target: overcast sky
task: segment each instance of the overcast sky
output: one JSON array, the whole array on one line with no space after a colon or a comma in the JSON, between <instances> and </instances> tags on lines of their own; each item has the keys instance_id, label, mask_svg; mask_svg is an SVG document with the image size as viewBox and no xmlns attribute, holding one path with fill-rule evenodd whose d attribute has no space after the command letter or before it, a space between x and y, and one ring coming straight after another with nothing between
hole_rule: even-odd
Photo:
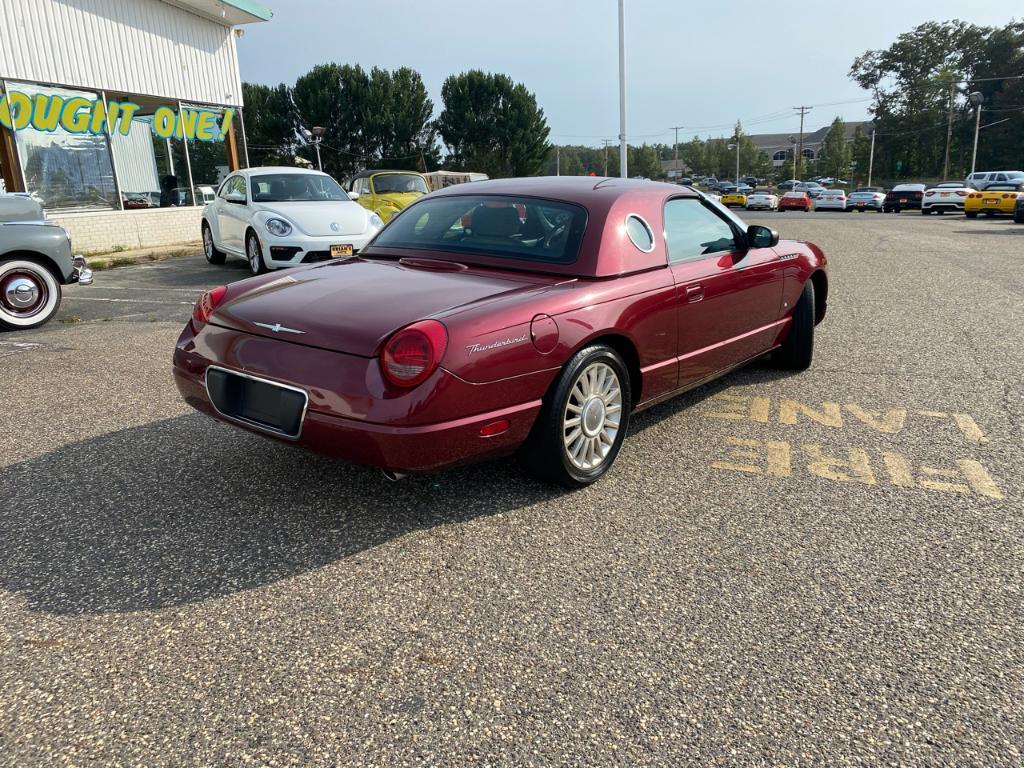
<instances>
[{"instance_id":1,"label":"overcast sky","mask_svg":"<svg viewBox=\"0 0 1024 768\"><path fill-rule=\"evenodd\" d=\"M925 21L960 18L981 25L1003 25L1011 20L1008 3L940 0L901 2L873 0L787 4L781 1L626 0L627 78L627 130L631 142L672 142L670 126L683 125L680 136L725 134L739 117L749 133L791 132L799 126L791 106L818 105L808 115L807 131L828 124L837 114L850 121L866 118L867 95L846 76L853 59L867 49L887 47L898 35ZM316 64L332 61L393 69L406 64L420 72L439 113L441 84L448 75L473 68L506 73L535 93L549 121L552 142L595 145L618 134L617 0L303 0L261 0L275 11L271 22L248 25L239 46L242 79L255 83L289 83Z\"/></svg>"}]
</instances>

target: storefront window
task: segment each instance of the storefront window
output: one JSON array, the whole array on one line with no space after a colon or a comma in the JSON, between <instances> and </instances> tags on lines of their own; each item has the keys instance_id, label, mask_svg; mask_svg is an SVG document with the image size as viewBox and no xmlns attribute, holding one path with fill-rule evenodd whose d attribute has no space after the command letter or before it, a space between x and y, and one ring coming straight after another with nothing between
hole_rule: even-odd
<instances>
[{"instance_id":1,"label":"storefront window","mask_svg":"<svg viewBox=\"0 0 1024 768\"><path fill-rule=\"evenodd\" d=\"M111 158L106 136L87 133L72 134L59 125L50 131L41 131L30 125L16 131L15 139L27 190L48 209L103 209L119 207ZM66 98L81 97L91 101L101 97L95 92L75 91L8 82L6 88L22 92L31 97L38 95L58 95Z\"/></svg>"},{"instance_id":2,"label":"storefront window","mask_svg":"<svg viewBox=\"0 0 1024 768\"><path fill-rule=\"evenodd\" d=\"M212 200L219 185L229 172L229 164L226 144L223 138L212 141L193 139L187 141L196 201L200 205ZM218 123L222 119L223 109L183 104L183 108L204 110L218 115Z\"/></svg>"},{"instance_id":3,"label":"storefront window","mask_svg":"<svg viewBox=\"0 0 1024 768\"><path fill-rule=\"evenodd\" d=\"M124 208L128 210L162 207L175 207L193 204L188 182L188 166L186 161L184 141L177 137L161 138L153 131L153 112L160 107L178 108L175 103L124 94L107 93L108 100L127 101L140 105L127 134L116 131L110 137Z\"/></svg>"}]
</instances>

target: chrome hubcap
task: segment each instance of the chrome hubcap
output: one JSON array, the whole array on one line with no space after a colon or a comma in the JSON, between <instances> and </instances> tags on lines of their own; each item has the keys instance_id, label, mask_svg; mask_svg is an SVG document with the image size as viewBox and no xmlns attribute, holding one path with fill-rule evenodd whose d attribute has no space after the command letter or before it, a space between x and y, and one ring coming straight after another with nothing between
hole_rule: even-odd
<instances>
[{"instance_id":1,"label":"chrome hubcap","mask_svg":"<svg viewBox=\"0 0 1024 768\"><path fill-rule=\"evenodd\" d=\"M26 272L13 272L0 280L0 310L17 317L28 317L39 311L46 303L48 295L45 285L33 275Z\"/></svg>"},{"instance_id":2,"label":"chrome hubcap","mask_svg":"<svg viewBox=\"0 0 1024 768\"><path fill-rule=\"evenodd\" d=\"M583 470L594 470L606 459L614 443L619 430L622 408L622 394L619 379L614 370L606 364L598 362L590 365L581 372L572 386L563 416L563 439L567 457L576 468Z\"/></svg>"},{"instance_id":3,"label":"chrome hubcap","mask_svg":"<svg viewBox=\"0 0 1024 768\"><path fill-rule=\"evenodd\" d=\"M208 259L212 257L212 238L210 230L207 227L203 232L204 247L206 255Z\"/></svg>"},{"instance_id":4,"label":"chrome hubcap","mask_svg":"<svg viewBox=\"0 0 1024 768\"><path fill-rule=\"evenodd\" d=\"M249 239L249 260L251 269L254 273L258 271L259 267L259 257L258 246L255 239Z\"/></svg>"}]
</instances>

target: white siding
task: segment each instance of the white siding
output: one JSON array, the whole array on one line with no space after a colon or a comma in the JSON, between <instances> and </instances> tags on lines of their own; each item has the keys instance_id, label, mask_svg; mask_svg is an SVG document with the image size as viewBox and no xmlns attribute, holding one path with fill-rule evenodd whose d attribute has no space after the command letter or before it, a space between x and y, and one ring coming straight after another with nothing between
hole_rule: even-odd
<instances>
[{"instance_id":1,"label":"white siding","mask_svg":"<svg viewBox=\"0 0 1024 768\"><path fill-rule=\"evenodd\" d=\"M0 0L0 77L13 80L25 80L92 89L103 89L203 103L241 105L241 88L232 29L158 0Z\"/></svg>"}]
</instances>

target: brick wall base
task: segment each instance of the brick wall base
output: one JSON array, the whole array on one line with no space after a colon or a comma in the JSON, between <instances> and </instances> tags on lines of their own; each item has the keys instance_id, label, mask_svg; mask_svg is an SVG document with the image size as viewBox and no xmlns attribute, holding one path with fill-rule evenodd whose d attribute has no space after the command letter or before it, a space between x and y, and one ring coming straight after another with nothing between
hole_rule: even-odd
<instances>
[{"instance_id":1,"label":"brick wall base","mask_svg":"<svg viewBox=\"0 0 1024 768\"><path fill-rule=\"evenodd\" d=\"M146 248L195 242L201 239L200 227L202 207L175 207L128 211L111 211L61 214L49 212L47 217L69 231L74 252L79 253L109 252L113 250Z\"/></svg>"}]
</instances>

